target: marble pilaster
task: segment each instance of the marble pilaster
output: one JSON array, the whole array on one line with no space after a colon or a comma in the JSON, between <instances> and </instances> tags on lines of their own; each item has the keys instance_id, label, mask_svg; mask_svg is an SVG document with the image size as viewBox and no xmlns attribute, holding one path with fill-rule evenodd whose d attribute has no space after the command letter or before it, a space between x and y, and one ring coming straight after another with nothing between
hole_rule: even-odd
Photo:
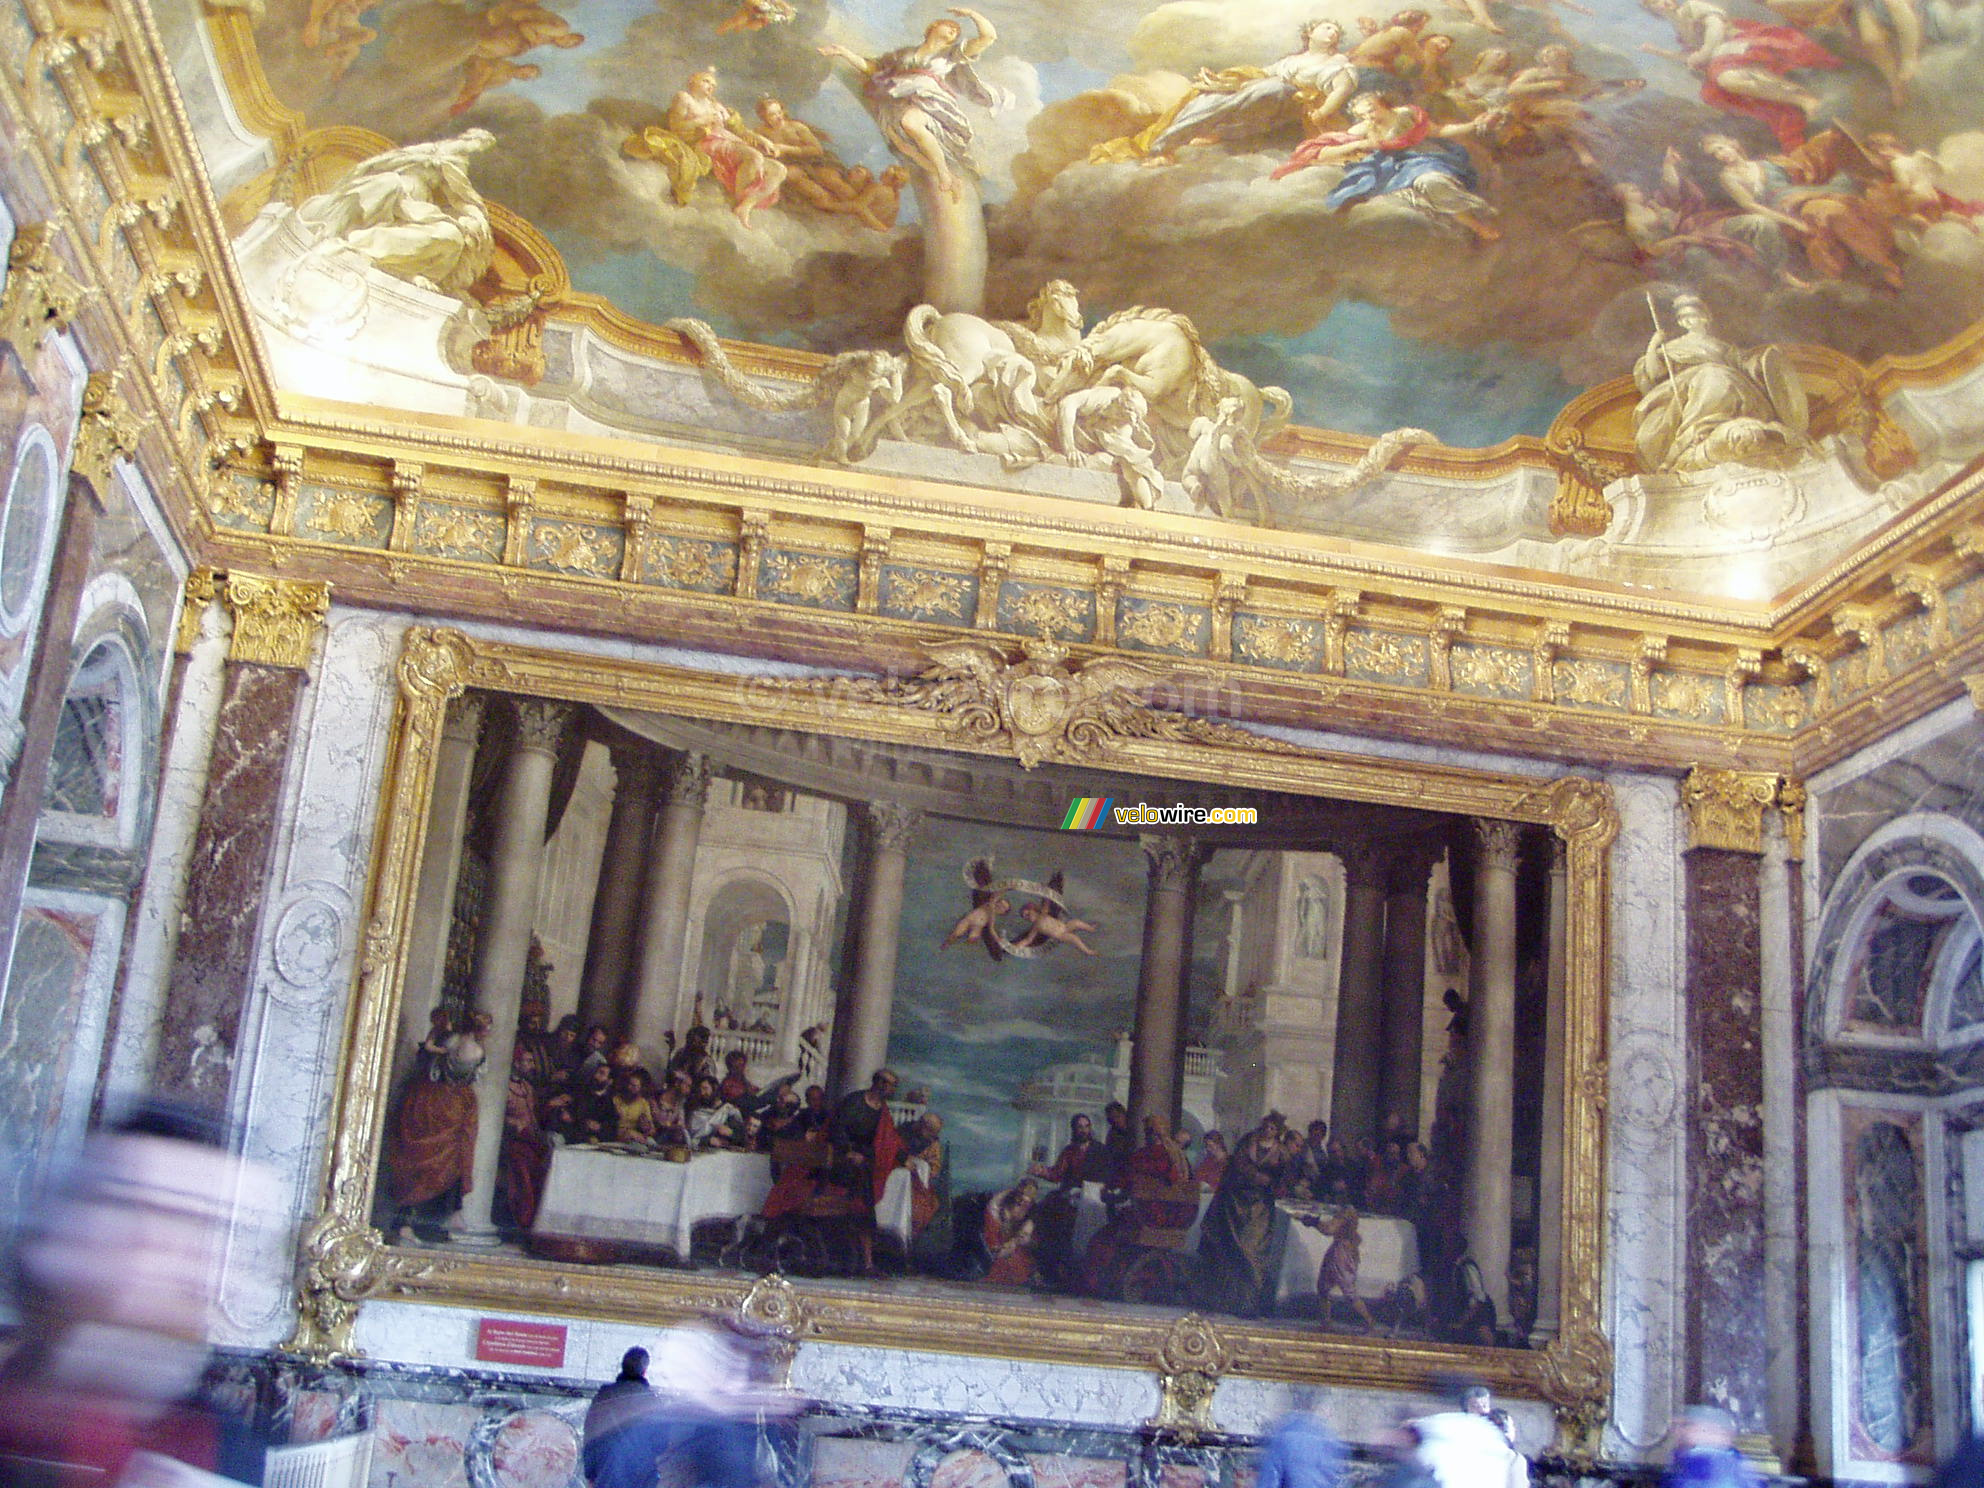
<instances>
[{"instance_id":1,"label":"marble pilaster","mask_svg":"<svg viewBox=\"0 0 1984 1488\"><path fill-rule=\"evenodd\" d=\"M47 774L62 708L74 666L73 641L89 570L100 505L93 482L72 475L37 628L38 642L30 661L22 700L20 744L0 795L0 987L5 987L47 783Z\"/></svg>"},{"instance_id":2,"label":"marble pilaster","mask_svg":"<svg viewBox=\"0 0 1984 1488\"><path fill-rule=\"evenodd\" d=\"M1803 1101L1798 1072L1798 1009L1793 845L1782 821L1768 821L1759 874L1759 961L1761 992L1760 1028L1763 1099L1765 1308L1768 1368L1768 1430L1777 1456L1788 1463L1805 1458L1806 1411L1802 1376L1806 1334L1799 1299L1801 1254L1798 1174L1803 1170L1799 1130Z\"/></svg>"},{"instance_id":3,"label":"marble pilaster","mask_svg":"<svg viewBox=\"0 0 1984 1488\"><path fill-rule=\"evenodd\" d=\"M472 1178L456 1225L463 1240L487 1244L496 1238L491 1212L504 1129L505 1098L517 1030L543 863L546 824L559 745L572 714L571 704L541 699L515 700L517 727L496 808L489 890L481 922L474 976L475 1011L488 1017L489 1025L480 1035L486 1060L478 1081L476 1134Z\"/></svg>"},{"instance_id":4,"label":"marble pilaster","mask_svg":"<svg viewBox=\"0 0 1984 1488\"><path fill-rule=\"evenodd\" d=\"M1420 1129L1420 1092L1423 1056L1428 896L1431 866L1423 854L1413 853L1391 864L1387 880L1383 980L1383 1053L1379 1107L1384 1123L1416 1134Z\"/></svg>"},{"instance_id":5,"label":"marble pilaster","mask_svg":"<svg viewBox=\"0 0 1984 1488\"><path fill-rule=\"evenodd\" d=\"M1469 1153L1466 1188L1465 1228L1467 1240L1500 1323L1509 1319L1507 1274L1511 1250L1516 957L1516 882L1520 848L1520 826L1505 820L1477 820L1473 976L1468 1025L1471 1071Z\"/></svg>"},{"instance_id":6,"label":"marble pilaster","mask_svg":"<svg viewBox=\"0 0 1984 1488\"><path fill-rule=\"evenodd\" d=\"M1167 1133L1175 1129L1180 1114L1185 1030L1184 1012L1198 871L1205 855L1201 845L1188 837L1148 833L1140 839L1147 861L1148 887L1132 1037L1129 1100L1133 1132L1140 1132L1144 1116L1155 1116Z\"/></svg>"},{"instance_id":7,"label":"marble pilaster","mask_svg":"<svg viewBox=\"0 0 1984 1488\"><path fill-rule=\"evenodd\" d=\"M254 991L255 955L281 814L282 784L310 664L328 607L327 585L229 574L223 594L234 621L180 931L168 980L154 1078L158 1089L208 1104L226 1099L243 1019Z\"/></svg>"},{"instance_id":8,"label":"marble pilaster","mask_svg":"<svg viewBox=\"0 0 1984 1488\"><path fill-rule=\"evenodd\" d=\"M1687 926L1687 1313L1686 1386L1691 1397L1721 1406L1733 1415L1742 1434L1754 1438L1768 1427L1768 1349L1764 1273L1765 1256L1762 1013L1763 956L1760 932L1760 863L1763 812L1775 796L1776 777L1697 769L1683 785L1691 835L1684 865Z\"/></svg>"},{"instance_id":9,"label":"marble pilaster","mask_svg":"<svg viewBox=\"0 0 1984 1488\"><path fill-rule=\"evenodd\" d=\"M865 843L865 883L855 944L855 964L849 996L840 1011L831 1052L829 1094L834 1100L851 1090L865 1088L876 1070L886 1065L909 846L922 820L921 812L891 801L868 804Z\"/></svg>"},{"instance_id":10,"label":"marble pilaster","mask_svg":"<svg viewBox=\"0 0 1984 1488\"><path fill-rule=\"evenodd\" d=\"M684 987L691 981L683 965L696 858L712 777L710 762L702 754L690 752L676 756L668 766L664 797L655 826L643 896L643 921L638 960L631 979L623 985L618 1024L648 1057L658 1057L683 1014Z\"/></svg>"},{"instance_id":11,"label":"marble pilaster","mask_svg":"<svg viewBox=\"0 0 1984 1488\"><path fill-rule=\"evenodd\" d=\"M599 869L577 1009L582 1025L613 1025L619 1022L621 1003L636 962L642 888L655 806L659 764L647 746L617 745L610 750L615 782L612 807Z\"/></svg>"},{"instance_id":12,"label":"marble pilaster","mask_svg":"<svg viewBox=\"0 0 1984 1488\"><path fill-rule=\"evenodd\" d=\"M1332 1091L1331 1134L1348 1141L1375 1138L1379 1129L1379 1104L1384 1060L1385 864L1369 846L1361 843L1341 854L1346 876L1345 908L1336 1028L1336 1056Z\"/></svg>"}]
</instances>

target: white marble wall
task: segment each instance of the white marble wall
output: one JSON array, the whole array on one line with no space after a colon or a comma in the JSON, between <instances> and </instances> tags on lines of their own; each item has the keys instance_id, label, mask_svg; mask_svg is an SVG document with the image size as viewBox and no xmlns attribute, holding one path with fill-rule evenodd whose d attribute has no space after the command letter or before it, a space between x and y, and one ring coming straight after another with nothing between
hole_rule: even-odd
<instances>
[{"instance_id":1,"label":"white marble wall","mask_svg":"<svg viewBox=\"0 0 1984 1488\"><path fill-rule=\"evenodd\" d=\"M354 976L355 940L393 697L393 665L402 631L418 618L334 611L324 657L297 738L259 968L261 992L236 1084L251 1150L278 1169L292 1223L314 1208L344 1007ZM1675 1401L1682 1216L1677 1135L1680 959L1675 786L1665 778L1613 775L1625 826L1617 852L1615 1080L1608 1308L1619 1347L1618 1415L1608 1443L1619 1457L1639 1456L1656 1443ZM938 1411L985 1411L1080 1422L1139 1422L1155 1408L1154 1377L1145 1371L1040 1366L810 1344L798 1365L801 1387L835 1400L886 1400ZM382 1359L463 1366L471 1362L474 1314L397 1302L368 1306L360 1327L360 1344ZM245 1343L275 1343L287 1330L288 1263L244 1240L230 1275L228 1313L234 1337ZM473 626L488 638L733 674L804 671L743 658L493 626ZM1544 776L1558 771L1535 762L1289 730L1273 731L1305 745ZM580 1322L564 1372L605 1377L640 1330ZM1230 1380L1216 1404L1223 1425L1249 1431L1270 1420L1282 1401L1273 1386ZM1333 1406L1354 1436L1371 1432L1410 1397L1345 1390ZM1525 1409L1522 1430L1539 1445L1548 1434L1547 1412ZM204 690L188 687L191 709L203 707Z\"/></svg>"},{"instance_id":2,"label":"white marble wall","mask_svg":"<svg viewBox=\"0 0 1984 1488\"><path fill-rule=\"evenodd\" d=\"M1607 1455L1630 1461L1655 1454L1679 1401L1685 1278L1684 1121L1685 1043L1682 864L1677 784L1669 779L1615 774L1611 779L1623 824L1614 857L1613 985L1607 1270L1610 1329L1615 1351L1614 1413L1606 1434Z\"/></svg>"}]
</instances>

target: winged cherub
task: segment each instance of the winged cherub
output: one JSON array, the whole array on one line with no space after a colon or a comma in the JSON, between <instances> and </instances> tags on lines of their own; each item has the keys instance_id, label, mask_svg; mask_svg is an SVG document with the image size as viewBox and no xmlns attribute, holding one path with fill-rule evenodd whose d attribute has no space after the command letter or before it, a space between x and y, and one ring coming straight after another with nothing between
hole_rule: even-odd
<instances>
[{"instance_id":1,"label":"winged cherub","mask_svg":"<svg viewBox=\"0 0 1984 1488\"><path fill-rule=\"evenodd\" d=\"M1098 955L1081 937L1080 932L1097 930L1096 924L1071 916L1061 898L1064 891L1064 873L1057 871L1047 882L1049 896L1034 900L1022 906L1020 912L1031 927L1015 944L1016 949L1029 949L1049 942L1071 946L1091 957Z\"/></svg>"},{"instance_id":2,"label":"winged cherub","mask_svg":"<svg viewBox=\"0 0 1984 1488\"><path fill-rule=\"evenodd\" d=\"M995 889L991 858L979 857L971 860L966 869L966 881L971 887L972 907L957 922L940 946L940 951L955 943L966 941L982 944L993 961L1002 961L1003 955L996 929L996 921L1011 910L1010 899Z\"/></svg>"},{"instance_id":3,"label":"winged cherub","mask_svg":"<svg viewBox=\"0 0 1984 1488\"><path fill-rule=\"evenodd\" d=\"M718 35L762 30L771 25L792 23L797 17L797 8L786 0L742 0L737 10L717 27Z\"/></svg>"}]
</instances>

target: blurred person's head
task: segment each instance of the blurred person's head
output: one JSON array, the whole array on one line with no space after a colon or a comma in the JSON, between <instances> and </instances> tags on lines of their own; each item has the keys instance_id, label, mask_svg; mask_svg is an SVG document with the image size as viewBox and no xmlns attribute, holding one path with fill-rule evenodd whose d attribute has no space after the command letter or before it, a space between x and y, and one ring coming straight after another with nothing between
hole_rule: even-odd
<instances>
[{"instance_id":1,"label":"blurred person's head","mask_svg":"<svg viewBox=\"0 0 1984 1488\"><path fill-rule=\"evenodd\" d=\"M1683 1410L1675 1422L1674 1435L1677 1446L1682 1449L1727 1449L1733 1445L1736 1435L1734 1419L1727 1411L1708 1405L1692 1405Z\"/></svg>"},{"instance_id":2,"label":"blurred person's head","mask_svg":"<svg viewBox=\"0 0 1984 1488\"><path fill-rule=\"evenodd\" d=\"M626 1381L645 1381L650 1355L646 1349L638 1346L628 1349L624 1354L621 1362L619 1378Z\"/></svg>"},{"instance_id":3,"label":"blurred person's head","mask_svg":"<svg viewBox=\"0 0 1984 1488\"><path fill-rule=\"evenodd\" d=\"M1515 1448L1517 1444L1513 1418L1506 1409L1497 1407L1489 1409L1486 1413L1486 1417L1500 1432L1511 1448Z\"/></svg>"},{"instance_id":4,"label":"blurred person's head","mask_svg":"<svg viewBox=\"0 0 1984 1488\"><path fill-rule=\"evenodd\" d=\"M154 1415L192 1390L205 1366L217 1289L219 1249L239 1205L245 1213L260 1208L260 1173L227 1150L219 1119L193 1107L147 1099L92 1134L74 1164L57 1176L23 1222L12 1262L13 1287L22 1318L22 1346L8 1367L41 1389L87 1398L95 1409L122 1409L135 1416Z\"/></svg>"}]
</instances>

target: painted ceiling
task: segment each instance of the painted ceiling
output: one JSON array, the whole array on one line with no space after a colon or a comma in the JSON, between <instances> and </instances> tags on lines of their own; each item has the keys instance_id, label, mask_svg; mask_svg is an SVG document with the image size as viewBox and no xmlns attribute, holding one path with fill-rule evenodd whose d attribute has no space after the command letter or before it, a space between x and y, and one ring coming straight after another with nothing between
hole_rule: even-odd
<instances>
[{"instance_id":1,"label":"painted ceiling","mask_svg":"<svg viewBox=\"0 0 1984 1488\"><path fill-rule=\"evenodd\" d=\"M1677 295L1700 295L1719 335L1735 345L1829 348L1838 367L1934 366L1944 381L1969 369L1971 332L1984 313L1984 6L1935 0L1419 0L1426 8L1387 13L1369 0L986 0L982 12L920 0L270 0L253 33L268 86L314 132L354 125L402 145L487 129L494 141L468 162L476 190L543 233L579 291L650 327L692 316L734 342L822 353L900 345L906 312L943 292L1017 321L1047 282L1068 281L1087 323L1139 304L1184 314L1221 367L1288 392L1294 425L1369 437L1412 426L1461 451L1549 435L1583 393L1631 375L1656 325L1672 328ZM1311 519L1309 528L1442 550L1469 550L1451 492L1418 491L1412 504ZM889 59L921 44L952 61L938 100L914 121L886 99ZM1861 478L1854 538L1872 529L1973 452L1951 446L1914 486L1862 500L1888 469ZM1409 146L1377 170L1336 148L1368 127L1370 99ZM949 196L898 168L930 143L942 135L959 180ZM695 97L725 116L737 149L694 148ZM983 243L960 251L945 239L961 201ZM1613 447L1630 450L1630 388L1613 409ZM1472 550L1515 555L1499 531ZM1718 543L1706 530L1688 537L1699 557Z\"/></svg>"}]
</instances>

